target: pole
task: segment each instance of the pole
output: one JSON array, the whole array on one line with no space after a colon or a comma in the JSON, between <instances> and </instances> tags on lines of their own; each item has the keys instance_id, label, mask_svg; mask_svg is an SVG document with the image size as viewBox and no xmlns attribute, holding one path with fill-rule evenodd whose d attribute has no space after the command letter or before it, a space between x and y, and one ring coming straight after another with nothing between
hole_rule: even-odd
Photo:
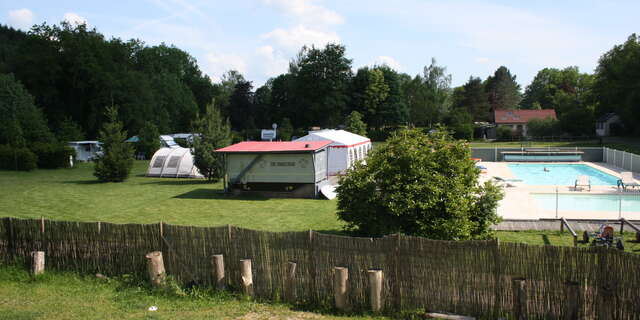
<instances>
[{"instance_id":1,"label":"pole","mask_svg":"<svg viewBox=\"0 0 640 320\"><path fill-rule=\"evenodd\" d=\"M619 200L619 215L618 219L621 219L622 217L622 194L620 190L618 190Z\"/></svg>"},{"instance_id":2,"label":"pole","mask_svg":"<svg viewBox=\"0 0 640 320\"><path fill-rule=\"evenodd\" d=\"M558 219L558 205L559 199L558 190L558 186L556 186L556 197L555 214L555 218Z\"/></svg>"},{"instance_id":3,"label":"pole","mask_svg":"<svg viewBox=\"0 0 640 320\"><path fill-rule=\"evenodd\" d=\"M212 262L214 270L214 277L217 290L221 290L225 289L225 279L224 260L224 256L221 254L217 254L212 256Z\"/></svg>"}]
</instances>

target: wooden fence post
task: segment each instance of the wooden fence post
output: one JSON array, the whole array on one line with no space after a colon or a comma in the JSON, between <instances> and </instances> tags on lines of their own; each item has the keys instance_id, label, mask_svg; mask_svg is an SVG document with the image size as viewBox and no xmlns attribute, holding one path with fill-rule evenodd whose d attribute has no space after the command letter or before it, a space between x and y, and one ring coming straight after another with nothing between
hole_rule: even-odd
<instances>
[{"instance_id":1,"label":"wooden fence post","mask_svg":"<svg viewBox=\"0 0 640 320\"><path fill-rule=\"evenodd\" d=\"M564 319L569 320L576 319L580 319L581 302L580 295L580 283L578 282L566 281L564 288L564 295L567 300L565 312Z\"/></svg>"},{"instance_id":2,"label":"wooden fence post","mask_svg":"<svg viewBox=\"0 0 640 320\"><path fill-rule=\"evenodd\" d=\"M32 261L31 270L32 274L35 275L43 274L45 270L45 252L43 251L35 251L31 252Z\"/></svg>"},{"instance_id":3,"label":"wooden fence post","mask_svg":"<svg viewBox=\"0 0 640 320\"><path fill-rule=\"evenodd\" d=\"M40 223L40 231L41 233L45 233L45 222L44 217L41 216Z\"/></svg>"},{"instance_id":4,"label":"wooden fence post","mask_svg":"<svg viewBox=\"0 0 640 320\"><path fill-rule=\"evenodd\" d=\"M151 284L156 287L161 285L166 277L166 273L163 260L162 252L160 251L149 252L145 257L149 260L147 261L148 271L149 275Z\"/></svg>"},{"instance_id":5,"label":"wooden fence post","mask_svg":"<svg viewBox=\"0 0 640 320\"><path fill-rule=\"evenodd\" d=\"M334 279L333 283L334 289L334 295L335 305L338 310L345 311L348 309L347 297L348 293L348 268L342 267L334 267Z\"/></svg>"},{"instance_id":6,"label":"wooden fence post","mask_svg":"<svg viewBox=\"0 0 640 320\"><path fill-rule=\"evenodd\" d=\"M224 290L226 286L225 283L225 275L224 260L224 256L221 254L217 254L212 256L212 261L216 288L219 290Z\"/></svg>"},{"instance_id":7,"label":"wooden fence post","mask_svg":"<svg viewBox=\"0 0 640 320\"><path fill-rule=\"evenodd\" d=\"M295 275L297 267L297 263L295 262L289 261L288 264L288 269L286 281L286 288L285 293L287 302L292 303L296 302L295 287Z\"/></svg>"},{"instance_id":8,"label":"wooden fence post","mask_svg":"<svg viewBox=\"0 0 640 320\"><path fill-rule=\"evenodd\" d=\"M369 291L371 307L371 311L375 312L379 312L382 308L382 300L383 278L383 270L368 270L369 282Z\"/></svg>"},{"instance_id":9,"label":"wooden fence post","mask_svg":"<svg viewBox=\"0 0 640 320\"><path fill-rule=\"evenodd\" d=\"M243 294L247 296L252 297L254 293L252 273L252 264L250 259L240 259L241 271L241 284L243 288Z\"/></svg>"},{"instance_id":10,"label":"wooden fence post","mask_svg":"<svg viewBox=\"0 0 640 320\"><path fill-rule=\"evenodd\" d=\"M525 289L526 287L525 283L525 279L521 278L513 278L512 281L513 299L513 303L515 319L522 320L526 319L527 301L526 293Z\"/></svg>"}]
</instances>

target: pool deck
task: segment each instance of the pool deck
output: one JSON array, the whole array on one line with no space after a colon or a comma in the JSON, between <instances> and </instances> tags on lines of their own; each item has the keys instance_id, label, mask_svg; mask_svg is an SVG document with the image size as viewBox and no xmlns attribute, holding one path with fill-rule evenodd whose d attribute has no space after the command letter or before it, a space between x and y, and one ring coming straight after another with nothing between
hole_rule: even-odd
<instances>
[{"instance_id":1,"label":"pool deck","mask_svg":"<svg viewBox=\"0 0 640 320\"><path fill-rule=\"evenodd\" d=\"M586 188L580 191L574 190L574 186L539 186L527 185L522 182L508 182L501 183L505 192L505 198L500 202L498 213L503 219L510 220L553 219L563 217L567 219L607 219L616 220L620 218L619 210L611 211L560 211L557 216L555 210L545 210L538 207L532 193L588 194L610 194L635 195L640 200L640 192L634 191L620 192L616 186L592 186L590 192ZM494 176L506 179L516 179L508 164L517 162L479 162L487 168L486 173L482 173L480 181L494 180ZM580 162L569 162L565 164L582 164L587 165L616 177L620 177L620 173L626 170L604 163ZM623 212L622 217L632 220L637 220L640 216L640 212ZM634 172L634 178L640 181L640 174Z\"/></svg>"}]
</instances>

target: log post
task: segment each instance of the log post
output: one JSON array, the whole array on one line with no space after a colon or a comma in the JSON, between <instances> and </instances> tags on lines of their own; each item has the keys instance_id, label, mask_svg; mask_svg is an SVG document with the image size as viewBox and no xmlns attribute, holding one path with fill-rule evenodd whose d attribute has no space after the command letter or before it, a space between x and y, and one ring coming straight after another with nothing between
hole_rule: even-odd
<instances>
[{"instance_id":1,"label":"log post","mask_svg":"<svg viewBox=\"0 0 640 320\"><path fill-rule=\"evenodd\" d=\"M41 216L40 223L40 229L41 233L45 233L45 221L44 217Z\"/></svg>"},{"instance_id":2,"label":"log post","mask_svg":"<svg viewBox=\"0 0 640 320\"><path fill-rule=\"evenodd\" d=\"M335 305L338 310L345 311L348 309L347 301L348 287L348 268L342 267L334 267L334 295Z\"/></svg>"},{"instance_id":3,"label":"log post","mask_svg":"<svg viewBox=\"0 0 640 320\"><path fill-rule=\"evenodd\" d=\"M250 259L240 259L241 275L241 283L243 290L243 294L246 296L252 297L254 293L252 273L252 264Z\"/></svg>"},{"instance_id":4,"label":"log post","mask_svg":"<svg viewBox=\"0 0 640 320\"><path fill-rule=\"evenodd\" d=\"M43 251L32 251L31 254L32 260L31 271L33 275L39 275L44 273L45 269L45 252Z\"/></svg>"},{"instance_id":5,"label":"log post","mask_svg":"<svg viewBox=\"0 0 640 320\"><path fill-rule=\"evenodd\" d=\"M285 289L286 298L287 302L292 303L296 302L295 287L295 275L297 267L297 263L295 262L289 261L288 264L288 269L286 281L286 291Z\"/></svg>"},{"instance_id":6,"label":"log post","mask_svg":"<svg viewBox=\"0 0 640 320\"><path fill-rule=\"evenodd\" d=\"M515 318L513 319L521 320L525 320L527 315L526 310L527 302L525 288L525 278L512 278L513 302L513 306Z\"/></svg>"},{"instance_id":7,"label":"log post","mask_svg":"<svg viewBox=\"0 0 640 320\"><path fill-rule=\"evenodd\" d=\"M212 261L213 269L214 273L215 285L218 290L224 290L226 286L225 281L224 255L220 254L212 255Z\"/></svg>"},{"instance_id":8,"label":"log post","mask_svg":"<svg viewBox=\"0 0 640 320\"><path fill-rule=\"evenodd\" d=\"M580 283L577 282L567 281L564 287L564 295L567 300L565 313L564 315L564 319L569 320L576 319L580 319L581 300L580 299Z\"/></svg>"},{"instance_id":9,"label":"log post","mask_svg":"<svg viewBox=\"0 0 640 320\"><path fill-rule=\"evenodd\" d=\"M383 278L383 270L368 270L369 284L369 291L371 307L371 312L377 312L381 311L382 307L382 300Z\"/></svg>"},{"instance_id":10,"label":"log post","mask_svg":"<svg viewBox=\"0 0 640 320\"><path fill-rule=\"evenodd\" d=\"M147 263L149 276L151 284L156 287L160 286L166 277L166 273L163 260L162 251L154 251L149 253L144 256L148 259Z\"/></svg>"}]
</instances>

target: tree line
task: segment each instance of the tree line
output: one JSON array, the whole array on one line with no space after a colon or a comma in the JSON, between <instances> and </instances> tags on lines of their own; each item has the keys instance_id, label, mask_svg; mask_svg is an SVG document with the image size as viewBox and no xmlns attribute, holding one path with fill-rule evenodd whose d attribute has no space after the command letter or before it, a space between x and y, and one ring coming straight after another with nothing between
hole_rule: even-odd
<instances>
[{"instance_id":1,"label":"tree line","mask_svg":"<svg viewBox=\"0 0 640 320\"><path fill-rule=\"evenodd\" d=\"M383 139L396 128L410 126L431 128L438 124L446 124L457 138L474 139L474 123L491 121L494 109L556 109L558 122L543 126L541 130L553 130L552 134L593 135L595 118L609 112L618 112L625 123L620 133L640 135L640 127L633 125L639 121L640 41L635 34L603 55L594 74L583 73L576 67L542 69L523 91L508 67L502 66L486 79L471 77L462 86L452 87L450 73L433 58L420 74L412 76L383 65L362 67L354 71L344 45L329 44L324 47L303 47L290 64L287 72L272 78L258 88L237 71L228 71L217 84L201 71L195 59L183 50L166 44L149 46L140 40L108 39L99 32L84 25L71 25L63 22L59 25L36 25L28 33L0 25L0 74L7 75L23 86L35 107L28 109L40 114L51 134L61 141L96 137L106 118L105 111L108 106L118 106L118 117L130 135L156 130L161 133L192 132L194 120L213 102L223 118L228 119L236 140L259 138L259 130L277 122L281 139L303 134L311 127L337 127L360 119L366 126L367 133L374 139ZM7 133L16 131L16 122L8 118L23 112L16 109L11 113L2 112L0 122L0 144L7 144ZM25 137L31 135L30 121L23 121Z\"/></svg>"}]
</instances>

